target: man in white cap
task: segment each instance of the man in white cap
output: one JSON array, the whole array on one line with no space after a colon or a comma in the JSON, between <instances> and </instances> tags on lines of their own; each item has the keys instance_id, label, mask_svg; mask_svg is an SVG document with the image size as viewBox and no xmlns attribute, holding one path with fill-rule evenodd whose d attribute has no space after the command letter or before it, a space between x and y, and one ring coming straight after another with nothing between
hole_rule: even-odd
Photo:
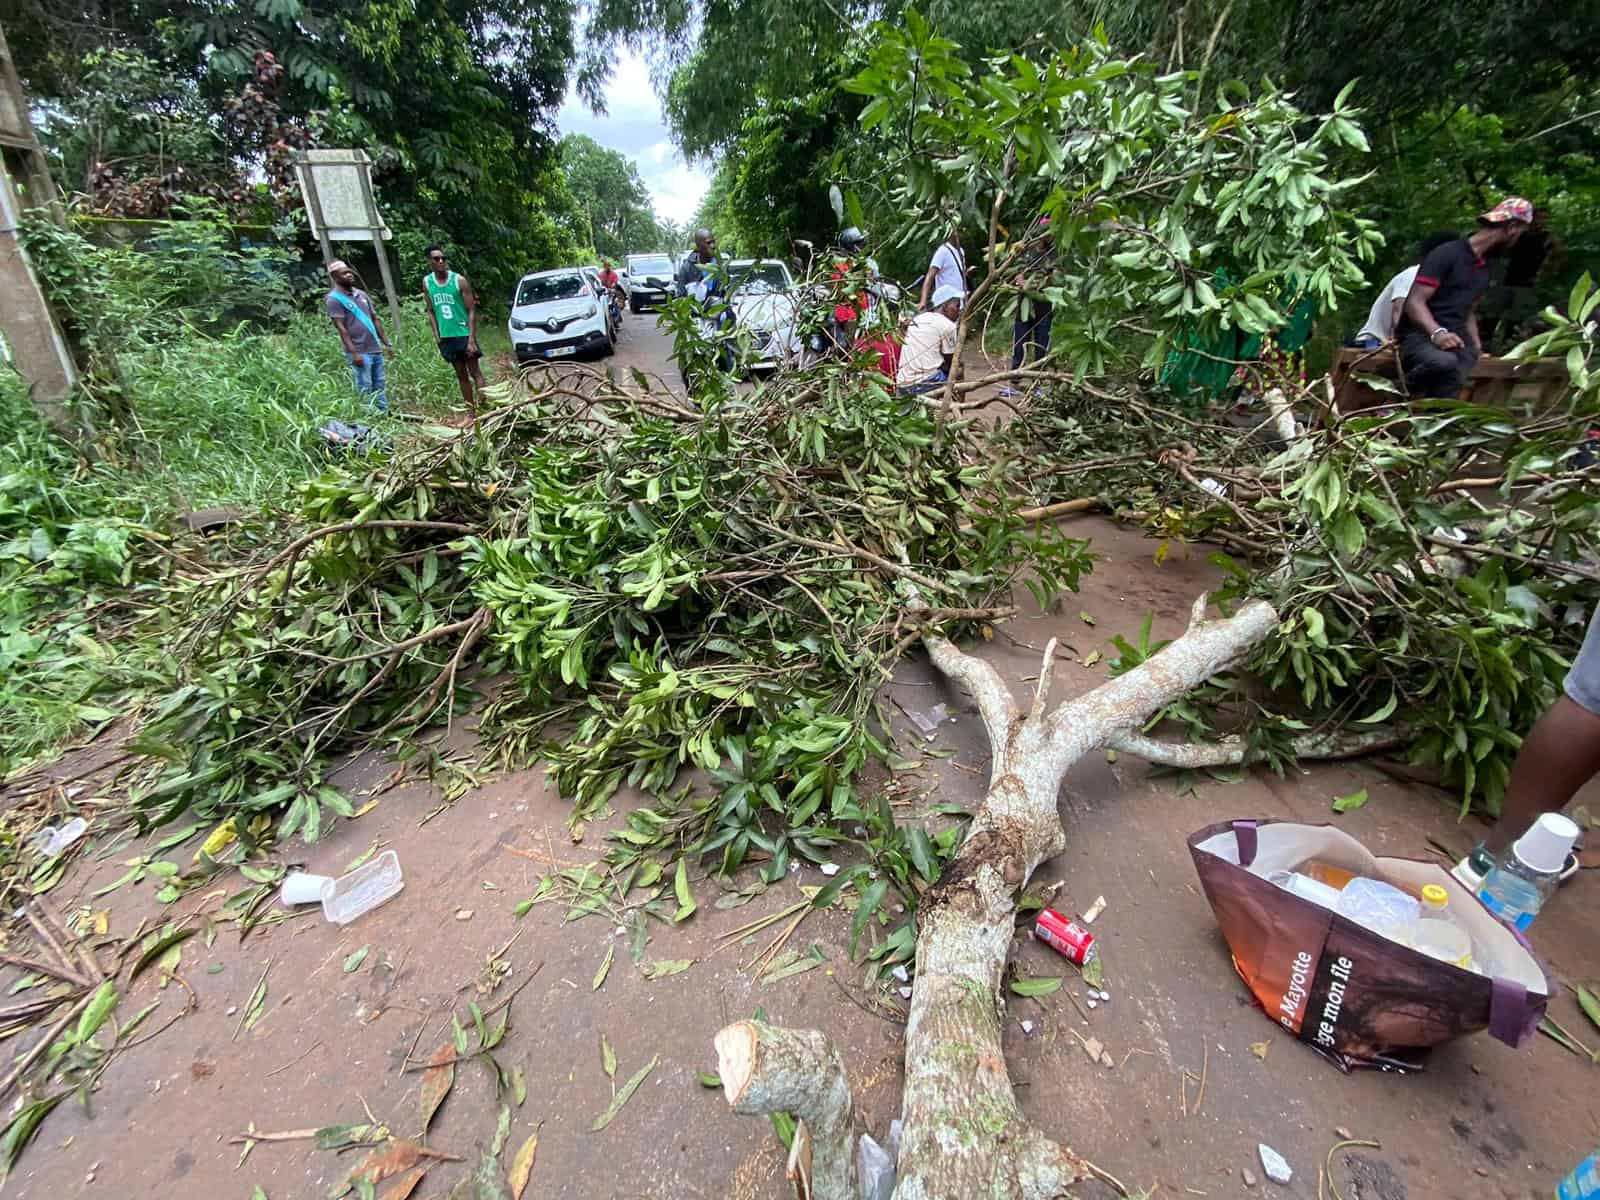
<instances>
[{"instance_id":1,"label":"man in white cap","mask_svg":"<svg viewBox=\"0 0 1600 1200\"><path fill-rule=\"evenodd\" d=\"M934 291L930 310L917 314L908 327L896 377L898 392L914 395L928 392L946 382L958 345L958 319L962 306L963 290L955 285L942 285Z\"/></svg>"},{"instance_id":2,"label":"man in white cap","mask_svg":"<svg viewBox=\"0 0 1600 1200\"><path fill-rule=\"evenodd\" d=\"M335 260L328 265L328 273L334 285L326 300L326 310L340 337L345 354L353 369L357 390L379 411L387 412L385 358L392 356L392 348L383 332L370 297L358 287L355 272L344 260Z\"/></svg>"},{"instance_id":3,"label":"man in white cap","mask_svg":"<svg viewBox=\"0 0 1600 1200\"><path fill-rule=\"evenodd\" d=\"M1524 198L1512 196L1478 218L1479 228L1469 235L1434 248L1424 258L1409 290L1396 331L1407 388L1415 397L1452 398L1459 394L1483 350L1475 310L1489 283L1489 258L1506 253L1532 225L1533 206Z\"/></svg>"}]
</instances>

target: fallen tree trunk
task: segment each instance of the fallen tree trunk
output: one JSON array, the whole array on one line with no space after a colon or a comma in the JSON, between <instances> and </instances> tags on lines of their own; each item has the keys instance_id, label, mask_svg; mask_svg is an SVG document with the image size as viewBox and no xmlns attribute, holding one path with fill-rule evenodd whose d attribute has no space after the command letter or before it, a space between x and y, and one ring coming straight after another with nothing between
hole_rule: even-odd
<instances>
[{"instance_id":1,"label":"fallen tree trunk","mask_svg":"<svg viewBox=\"0 0 1600 1200\"><path fill-rule=\"evenodd\" d=\"M919 903L916 973L906 1033L903 1126L895 1200L940 1200L977 1195L1031 1200L1062 1195L1069 1184L1094 1172L1088 1163L1025 1120L1010 1082L1002 1049L1003 1001L1002 980L1013 932L1016 899L1035 869L1066 846L1057 806L1059 789L1066 772L1085 754L1140 726L1149 716L1241 658L1272 631L1278 617L1265 602L1248 605L1231 618L1206 621L1202 596L1185 635L1130 672L1046 713L1053 643L1048 646L1031 710L1024 718L997 670L933 633L923 638L933 662L976 700L993 748L990 784L961 849ZM811 1110L839 1112L840 1104L821 1099L836 1086L831 1073L818 1070L804 1091ZM851 1195L849 1178L823 1181L818 1160L816 1195ZM754 1101L759 1089L742 1087L735 1107L742 1112L768 1112ZM795 1100L792 1078L783 1093Z\"/></svg>"}]
</instances>

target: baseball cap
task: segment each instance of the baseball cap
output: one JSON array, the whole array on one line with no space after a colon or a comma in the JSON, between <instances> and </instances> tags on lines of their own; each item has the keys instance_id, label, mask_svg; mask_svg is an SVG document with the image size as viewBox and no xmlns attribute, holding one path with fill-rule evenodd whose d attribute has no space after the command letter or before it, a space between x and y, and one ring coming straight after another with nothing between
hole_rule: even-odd
<instances>
[{"instance_id":1,"label":"baseball cap","mask_svg":"<svg viewBox=\"0 0 1600 1200\"><path fill-rule=\"evenodd\" d=\"M935 290L932 298L931 307L935 309L939 308L949 301L963 299L963 290L953 285L942 285Z\"/></svg>"},{"instance_id":2,"label":"baseball cap","mask_svg":"<svg viewBox=\"0 0 1600 1200\"><path fill-rule=\"evenodd\" d=\"M1533 206L1528 200L1515 196L1504 198L1497 206L1478 217L1480 222L1492 225L1515 221L1531 224L1533 219Z\"/></svg>"}]
</instances>

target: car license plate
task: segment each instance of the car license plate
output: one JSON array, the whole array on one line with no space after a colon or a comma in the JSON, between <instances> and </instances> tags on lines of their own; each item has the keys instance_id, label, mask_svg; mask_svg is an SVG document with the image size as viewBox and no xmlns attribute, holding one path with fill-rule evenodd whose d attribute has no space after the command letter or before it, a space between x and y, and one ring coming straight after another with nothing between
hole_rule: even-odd
<instances>
[{"instance_id":1,"label":"car license plate","mask_svg":"<svg viewBox=\"0 0 1600 1200\"><path fill-rule=\"evenodd\" d=\"M574 347L561 347L549 349L544 352L547 357L554 357L570 355L574 353Z\"/></svg>"}]
</instances>

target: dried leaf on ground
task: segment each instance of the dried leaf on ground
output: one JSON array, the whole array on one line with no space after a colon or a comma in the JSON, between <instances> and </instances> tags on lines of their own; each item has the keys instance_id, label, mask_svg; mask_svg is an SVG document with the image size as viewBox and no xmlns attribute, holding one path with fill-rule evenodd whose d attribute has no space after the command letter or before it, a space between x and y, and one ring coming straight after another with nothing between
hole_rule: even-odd
<instances>
[{"instance_id":1,"label":"dried leaf on ground","mask_svg":"<svg viewBox=\"0 0 1600 1200\"><path fill-rule=\"evenodd\" d=\"M527 1187L535 1162L538 1144L538 1134L537 1129L521 1146L514 1157L509 1176L512 1200L520 1200Z\"/></svg>"},{"instance_id":2,"label":"dried leaf on ground","mask_svg":"<svg viewBox=\"0 0 1600 1200\"><path fill-rule=\"evenodd\" d=\"M388 1129L383 1124L359 1123L325 1127L312 1131L317 1148L323 1150L337 1150L347 1147L361 1145L375 1145L386 1141L390 1135ZM275 1140L269 1135L256 1135L258 1140ZM291 1135L303 1131L290 1131Z\"/></svg>"},{"instance_id":3,"label":"dried leaf on ground","mask_svg":"<svg viewBox=\"0 0 1600 1200\"><path fill-rule=\"evenodd\" d=\"M616 1054L603 1033L600 1037L600 1048L601 1062L603 1070L608 1077L614 1080L616 1069Z\"/></svg>"},{"instance_id":4,"label":"dried leaf on ground","mask_svg":"<svg viewBox=\"0 0 1600 1200\"><path fill-rule=\"evenodd\" d=\"M658 1064L660 1056L655 1056L619 1089L606 1110L591 1124L591 1132L603 1131L615 1118L634 1093Z\"/></svg>"},{"instance_id":5,"label":"dried leaf on ground","mask_svg":"<svg viewBox=\"0 0 1600 1200\"><path fill-rule=\"evenodd\" d=\"M646 978L652 981L678 974L688 969L696 961L693 959L681 959L677 960L655 960L645 965L643 972Z\"/></svg>"},{"instance_id":6,"label":"dried leaf on ground","mask_svg":"<svg viewBox=\"0 0 1600 1200\"><path fill-rule=\"evenodd\" d=\"M1269 1052L1271 1043L1267 1040L1250 1044L1250 1050L1259 1060L1265 1060Z\"/></svg>"},{"instance_id":7,"label":"dried leaf on ground","mask_svg":"<svg viewBox=\"0 0 1600 1200\"><path fill-rule=\"evenodd\" d=\"M368 955L370 946L364 945L345 959L343 966L343 972L348 974L358 970Z\"/></svg>"},{"instance_id":8,"label":"dried leaf on ground","mask_svg":"<svg viewBox=\"0 0 1600 1200\"><path fill-rule=\"evenodd\" d=\"M513 1093L516 1104L519 1108L524 1104L527 1094L527 1087L525 1071L521 1066L513 1067L511 1075Z\"/></svg>"},{"instance_id":9,"label":"dried leaf on ground","mask_svg":"<svg viewBox=\"0 0 1600 1200\"><path fill-rule=\"evenodd\" d=\"M591 990L596 992L602 986L609 972L615 956L615 944L611 943L608 947L604 958L593 979Z\"/></svg>"},{"instance_id":10,"label":"dried leaf on ground","mask_svg":"<svg viewBox=\"0 0 1600 1200\"><path fill-rule=\"evenodd\" d=\"M335 1196L342 1195L363 1180L373 1185L415 1168L419 1159L426 1157L442 1157L436 1152L430 1152L417 1143L402 1139L393 1139L370 1152L347 1178L343 1185L334 1192Z\"/></svg>"},{"instance_id":11,"label":"dried leaf on ground","mask_svg":"<svg viewBox=\"0 0 1600 1200\"><path fill-rule=\"evenodd\" d=\"M232 1039L236 1040L239 1034L252 1028L262 1018L267 992L267 978L272 964L269 959L246 1005L239 1024L236 1029Z\"/></svg>"},{"instance_id":12,"label":"dried leaf on ground","mask_svg":"<svg viewBox=\"0 0 1600 1200\"><path fill-rule=\"evenodd\" d=\"M422 1133L426 1134L435 1115L452 1088L455 1078L455 1063L456 1051L453 1043L448 1041L439 1046L428 1060L428 1069L424 1071L419 1099L422 1123Z\"/></svg>"},{"instance_id":13,"label":"dried leaf on ground","mask_svg":"<svg viewBox=\"0 0 1600 1200\"><path fill-rule=\"evenodd\" d=\"M425 1166L415 1168L397 1180L395 1186L384 1194L383 1200L407 1200L416 1189L429 1169Z\"/></svg>"}]
</instances>

